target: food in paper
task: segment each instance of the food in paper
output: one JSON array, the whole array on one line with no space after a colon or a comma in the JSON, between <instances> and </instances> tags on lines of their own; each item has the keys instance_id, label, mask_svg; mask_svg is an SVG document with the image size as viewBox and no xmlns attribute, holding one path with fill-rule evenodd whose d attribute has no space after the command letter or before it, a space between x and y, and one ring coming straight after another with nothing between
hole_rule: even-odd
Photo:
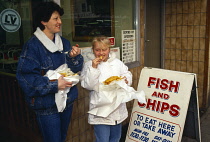
<instances>
[{"instance_id":1,"label":"food in paper","mask_svg":"<svg viewBox=\"0 0 210 142\"><path fill-rule=\"evenodd\" d=\"M103 82L105 84L103 85L108 85L112 82L114 81L118 81L124 78L117 76L112 76L108 78Z\"/></svg>"},{"instance_id":2,"label":"food in paper","mask_svg":"<svg viewBox=\"0 0 210 142\"><path fill-rule=\"evenodd\" d=\"M78 75L78 74L71 71L70 68L68 68L64 70L59 72L58 73L65 77L71 76L75 76Z\"/></svg>"}]
</instances>

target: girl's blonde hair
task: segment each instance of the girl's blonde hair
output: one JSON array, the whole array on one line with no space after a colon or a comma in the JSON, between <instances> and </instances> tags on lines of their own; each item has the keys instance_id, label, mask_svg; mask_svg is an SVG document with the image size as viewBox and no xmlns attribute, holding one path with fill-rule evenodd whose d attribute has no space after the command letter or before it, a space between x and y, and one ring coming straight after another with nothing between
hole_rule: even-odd
<instances>
[{"instance_id":1,"label":"girl's blonde hair","mask_svg":"<svg viewBox=\"0 0 210 142\"><path fill-rule=\"evenodd\" d=\"M108 37L104 36L97 36L99 37L94 37L92 41L92 48L96 47L95 46L96 41L97 42L103 45L105 45L109 47L109 49L111 45L110 44L110 39L109 41Z\"/></svg>"}]
</instances>

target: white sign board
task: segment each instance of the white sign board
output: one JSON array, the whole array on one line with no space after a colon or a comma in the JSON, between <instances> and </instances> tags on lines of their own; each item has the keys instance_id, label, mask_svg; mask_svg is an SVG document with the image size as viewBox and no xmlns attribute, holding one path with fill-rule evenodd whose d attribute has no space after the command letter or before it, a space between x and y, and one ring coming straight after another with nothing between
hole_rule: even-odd
<instances>
[{"instance_id":1,"label":"white sign board","mask_svg":"<svg viewBox=\"0 0 210 142\"><path fill-rule=\"evenodd\" d=\"M18 12L13 9L4 9L0 14L0 24L3 29L8 32L16 32L18 29L19 31L19 29L21 25L21 18Z\"/></svg>"},{"instance_id":2,"label":"white sign board","mask_svg":"<svg viewBox=\"0 0 210 142\"><path fill-rule=\"evenodd\" d=\"M183 132L185 124L186 117L190 100L193 84L196 78L195 74L189 73L166 70L153 68L146 68L146 67L142 69L138 86L138 91L142 90L146 93L147 103L145 104L141 104L135 101L131 115L130 123L129 124L126 138L126 142L181 142Z\"/></svg>"}]
</instances>

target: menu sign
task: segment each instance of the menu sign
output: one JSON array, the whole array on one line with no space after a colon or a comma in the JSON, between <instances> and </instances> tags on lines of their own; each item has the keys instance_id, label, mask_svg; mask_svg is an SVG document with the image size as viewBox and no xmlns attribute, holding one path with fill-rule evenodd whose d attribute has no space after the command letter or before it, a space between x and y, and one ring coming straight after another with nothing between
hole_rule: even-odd
<instances>
[{"instance_id":1,"label":"menu sign","mask_svg":"<svg viewBox=\"0 0 210 142\"><path fill-rule=\"evenodd\" d=\"M142 104L136 101L134 103L126 139L126 142L181 142L183 132L189 104L192 90L196 90L197 89L192 87L195 85L193 85L196 80L195 74L189 73L166 70L161 69L149 68L144 68L142 69L137 91L138 90L141 91L142 90L145 92L147 100L147 104ZM194 104L198 103L197 99ZM196 118L195 120L200 120ZM195 109L198 111L198 108Z\"/></svg>"},{"instance_id":2,"label":"menu sign","mask_svg":"<svg viewBox=\"0 0 210 142\"><path fill-rule=\"evenodd\" d=\"M127 63L131 62L136 61L136 57L135 42L136 38L135 40L135 30L122 30L122 61L125 63Z\"/></svg>"}]
</instances>

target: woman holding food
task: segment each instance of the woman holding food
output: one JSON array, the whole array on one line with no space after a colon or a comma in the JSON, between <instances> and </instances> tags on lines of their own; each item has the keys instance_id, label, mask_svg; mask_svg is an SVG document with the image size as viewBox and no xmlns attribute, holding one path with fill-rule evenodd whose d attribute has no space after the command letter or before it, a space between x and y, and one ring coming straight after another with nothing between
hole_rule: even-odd
<instances>
[{"instance_id":1,"label":"woman holding food","mask_svg":"<svg viewBox=\"0 0 210 142\"><path fill-rule=\"evenodd\" d=\"M61 17L64 13L63 9L57 4L53 2L44 2L39 4L35 10L34 24L37 29L34 33L34 36L31 37L23 47L20 57L18 65L17 72L16 76L19 84L24 92L26 101L30 107L34 110L40 130L42 134L44 142L64 142L66 138L67 132L71 117L73 105L74 100L78 97L78 91L75 85L72 88L72 82L65 81L63 76L62 76L55 80L50 80L45 74L50 70L55 70L63 64L67 64L71 71L75 73L81 71L83 64L83 58L80 53L80 49L76 46L71 47L70 42L57 34L61 31ZM62 112L58 112L55 101L55 95L58 91L66 89L66 88L70 87L70 90L67 94L66 107Z\"/></svg>"},{"instance_id":2,"label":"woman holding food","mask_svg":"<svg viewBox=\"0 0 210 142\"><path fill-rule=\"evenodd\" d=\"M90 90L90 101L89 108L90 110L95 108L98 101L100 101L102 94L99 89L99 84L105 82L108 78L111 79L118 79L121 77L125 80L126 84L130 86L132 82L132 75L130 71L128 71L128 67L121 61L117 59L115 53L110 52L110 42L108 38L104 36L100 36L93 39L92 44L92 49L94 54L89 56L92 60L86 62L82 70L81 75L81 86L89 90ZM94 125L94 131L96 139L96 142L119 142L119 141L121 137L121 127L122 127L121 123L127 118L128 114L126 106L126 103L122 103L110 114L106 117L101 117L96 115L90 114L89 113L89 118L88 120L89 124Z\"/></svg>"}]
</instances>

